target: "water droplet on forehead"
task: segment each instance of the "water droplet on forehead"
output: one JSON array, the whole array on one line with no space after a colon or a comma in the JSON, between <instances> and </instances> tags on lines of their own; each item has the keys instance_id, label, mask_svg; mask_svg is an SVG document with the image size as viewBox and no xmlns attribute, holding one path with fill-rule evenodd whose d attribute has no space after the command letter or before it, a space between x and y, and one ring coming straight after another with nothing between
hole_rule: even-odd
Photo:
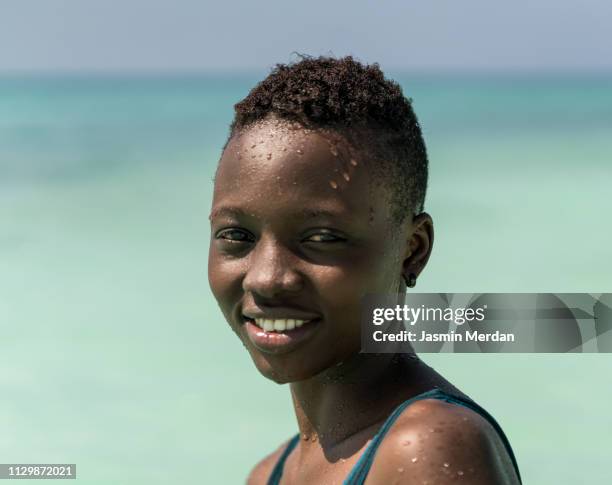
<instances>
[{"instance_id":1,"label":"water droplet on forehead","mask_svg":"<svg viewBox=\"0 0 612 485\"><path fill-rule=\"evenodd\" d=\"M413 457L411 460L412 463L416 463L418 461L418 457Z\"/></svg>"},{"instance_id":2,"label":"water droplet on forehead","mask_svg":"<svg viewBox=\"0 0 612 485\"><path fill-rule=\"evenodd\" d=\"M300 156L301 155L303 154L303 151L300 149L298 149L297 152Z\"/></svg>"},{"instance_id":3,"label":"water droplet on forehead","mask_svg":"<svg viewBox=\"0 0 612 485\"><path fill-rule=\"evenodd\" d=\"M343 172L343 176L344 178L347 182L350 181L350 177L348 173L347 172Z\"/></svg>"},{"instance_id":4,"label":"water droplet on forehead","mask_svg":"<svg viewBox=\"0 0 612 485\"><path fill-rule=\"evenodd\" d=\"M333 189L337 189L338 188L338 184L334 181L332 181L334 180L330 181L330 185Z\"/></svg>"},{"instance_id":5,"label":"water droplet on forehead","mask_svg":"<svg viewBox=\"0 0 612 485\"><path fill-rule=\"evenodd\" d=\"M269 160L272 158L272 154L270 153L268 153L266 158Z\"/></svg>"},{"instance_id":6,"label":"water droplet on forehead","mask_svg":"<svg viewBox=\"0 0 612 485\"><path fill-rule=\"evenodd\" d=\"M350 163L351 165L356 166L358 165L358 162L356 160L352 159L351 158Z\"/></svg>"}]
</instances>

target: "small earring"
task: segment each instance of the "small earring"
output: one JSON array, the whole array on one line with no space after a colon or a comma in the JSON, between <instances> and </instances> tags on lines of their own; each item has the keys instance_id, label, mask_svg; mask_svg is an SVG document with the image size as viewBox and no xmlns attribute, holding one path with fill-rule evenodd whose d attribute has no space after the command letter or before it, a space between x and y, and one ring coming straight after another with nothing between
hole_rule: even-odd
<instances>
[{"instance_id":1,"label":"small earring","mask_svg":"<svg viewBox=\"0 0 612 485\"><path fill-rule=\"evenodd\" d=\"M407 287L411 288L415 287L416 283L416 275L413 273L409 273L408 277L407 278L404 274L403 276Z\"/></svg>"}]
</instances>

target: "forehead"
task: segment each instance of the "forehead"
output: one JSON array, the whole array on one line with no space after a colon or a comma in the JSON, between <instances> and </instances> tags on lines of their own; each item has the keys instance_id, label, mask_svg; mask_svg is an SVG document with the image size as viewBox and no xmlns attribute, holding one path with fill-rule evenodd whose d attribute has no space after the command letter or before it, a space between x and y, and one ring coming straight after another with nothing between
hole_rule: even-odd
<instances>
[{"instance_id":1,"label":"forehead","mask_svg":"<svg viewBox=\"0 0 612 485\"><path fill-rule=\"evenodd\" d=\"M222 156L216 175L213 206L229 205L252 211L284 210L288 213L311 208L321 209L351 214L355 217L383 217L389 213L388 198L385 190L372 183L366 161L340 137L332 133L308 130L285 121L267 120L250 127L230 140Z\"/></svg>"}]
</instances>

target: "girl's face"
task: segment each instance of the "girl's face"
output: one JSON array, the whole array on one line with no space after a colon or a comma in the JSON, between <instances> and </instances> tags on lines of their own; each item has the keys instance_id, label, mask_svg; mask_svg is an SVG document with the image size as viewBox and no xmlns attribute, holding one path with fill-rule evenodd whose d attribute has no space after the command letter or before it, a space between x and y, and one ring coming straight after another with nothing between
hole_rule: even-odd
<instances>
[{"instance_id":1,"label":"girl's face","mask_svg":"<svg viewBox=\"0 0 612 485\"><path fill-rule=\"evenodd\" d=\"M400 287L403 260L410 252L409 244L412 222L408 221L399 228L390 222L391 209L386 191L372 182L365 161L348 149L346 143L333 144L329 138L318 133L294 127L285 121L269 120L255 125L231 139L221 158L216 176L211 216L211 238L208 271L210 285L225 317L245 346L262 374L280 383L306 379L340 363L360 350L360 300L367 293L396 293ZM276 324L279 331L264 330Z\"/></svg>"}]
</instances>

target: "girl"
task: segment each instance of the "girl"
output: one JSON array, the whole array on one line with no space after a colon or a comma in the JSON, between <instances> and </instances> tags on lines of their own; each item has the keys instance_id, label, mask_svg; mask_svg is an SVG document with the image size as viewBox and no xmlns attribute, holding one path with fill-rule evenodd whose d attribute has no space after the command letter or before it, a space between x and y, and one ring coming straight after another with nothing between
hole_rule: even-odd
<instances>
[{"instance_id":1,"label":"girl","mask_svg":"<svg viewBox=\"0 0 612 485\"><path fill-rule=\"evenodd\" d=\"M423 209L427 180L427 156L420 129L410 104L397 84L386 79L377 65L365 66L349 57L341 58L305 58L291 65L279 65L235 107L236 115L217 170L210 221L209 283L226 319L246 347L260 373L278 383L290 383L299 433L255 465L248 479L249 484L442 484L462 482L476 485L521 483L518 468L504 432L489 414L424 363L405 344L393 354L360 354L360 300L367 293L404 294L425 267L433 246L433 223ZM247 405L257 409L257 399Z\"/></svg>"}]
</instances>

